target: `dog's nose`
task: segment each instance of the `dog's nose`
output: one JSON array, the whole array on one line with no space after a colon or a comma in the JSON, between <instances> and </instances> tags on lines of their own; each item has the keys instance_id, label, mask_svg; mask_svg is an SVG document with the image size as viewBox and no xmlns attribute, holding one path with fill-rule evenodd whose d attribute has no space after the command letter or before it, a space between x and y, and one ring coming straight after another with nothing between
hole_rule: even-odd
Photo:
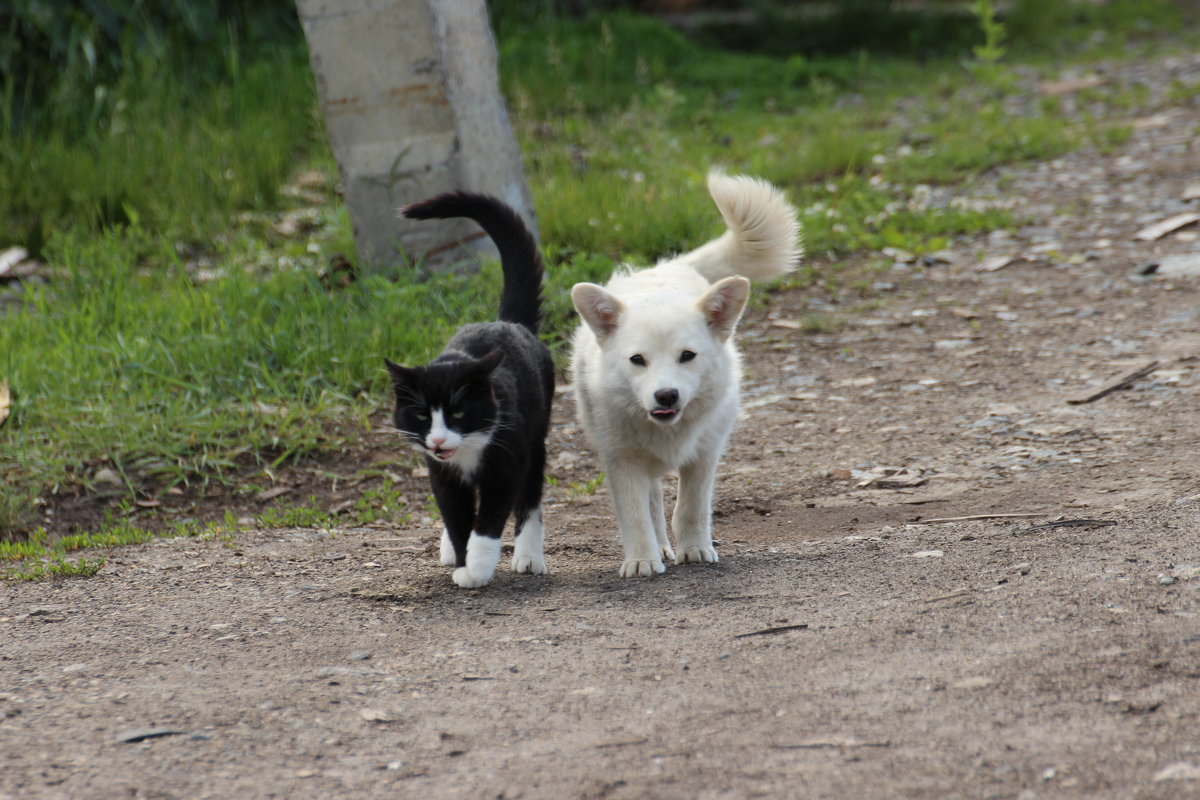
<instances>
[{"instance_id":1,"label":"dog's nose","mask_svg":"<svg viewBox=\"0 0 1200 800\"><path fill-rule=\"evenodd\" d=\"M654 397L657 403L664 407L673 407L677 402L679 398L679 392L675 389L662 389L658 390L654 393Z\"/></svg>"}]
</instances>

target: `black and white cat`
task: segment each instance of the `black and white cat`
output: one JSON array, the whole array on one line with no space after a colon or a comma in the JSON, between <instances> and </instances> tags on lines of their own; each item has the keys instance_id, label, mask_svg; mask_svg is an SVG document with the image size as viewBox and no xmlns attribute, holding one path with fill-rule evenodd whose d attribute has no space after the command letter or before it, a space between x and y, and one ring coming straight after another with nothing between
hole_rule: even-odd
<instances>
[{"instance_id":1,"label":"black and white cat","mask_svg":"<svg viewBox=\"0 0 1200 800\"><path fill-rule=\"evenodd\" d=\"M541 504L546 438L554 389L554 367L549 350L537 337L541 313L542 260L534 238L518 214L502 202L487 195L454 192L404 207L401 216L414 219L465 217L476 221L496 244L502 259L503 282L497 322L466 324L448 342L443 352L424 367L401 367L385 359L395 390L394 426L427 459L432 489L445 525L441 543L441 563L456 567L452 578L459 587L476 588L489 583L499 562L501 534L510 515L515 517L516 540L511 568L515 572L545 574Z\"/></svg>"}]
</instances>

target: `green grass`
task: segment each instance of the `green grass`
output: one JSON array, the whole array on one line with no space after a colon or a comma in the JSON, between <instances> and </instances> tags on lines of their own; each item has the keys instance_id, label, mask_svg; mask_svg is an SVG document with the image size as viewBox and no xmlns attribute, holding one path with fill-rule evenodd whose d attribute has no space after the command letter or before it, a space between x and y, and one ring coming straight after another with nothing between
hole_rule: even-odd
<instances>
[{"instance_id":1,"label":"green grass","mask_svg":"<svg viewBox=\"0 0 1200 800\"><path fill-rule=\"evenodd\" d=\"M324 151L313 103L313 86L304 47L293 45L258 54L255 63L244 63L232 51L210 84L202 89L184 79L162 74L162 63L151 55L126 55L127 69L113 87L98 87L110 100L92 125L80 131L61 114L45 113L36 124L17 125L11 110L0 118L4 146L0 150L0 240L22 244L36 254L63 229L99 230L116 225L139 225L167 241L202 242L209 247L238 210L278 208L278 192L300 156Z\"/></svg>"},{"instance_id":2,"label":"green grass","mask_svg":"<svg viewBox=\"0 0 1200 800\"><path fill-rule=\"evenodd\" d=\"M83 550L106 549L140 543L161 537L190 537L202 539L224 538L235 534L239 528L234 520L227 517L223 523L202 526L192 523L176 523L165 531L142 528L125 519L114 521L110 516L109 521L99 530L52 538L43 528L34 529L26 539L19 541L0 540L0 580L18 581L77 576L92 576L104 566L105 558L89 559L85 557L74 560L68 559L68 554Z\"/></svg>"},{"instance_id":3,"label":"green grass","mask_svg":"<svg viewBox=\"0 0 1200 800\"><path fill-rule=\"evenodd\" d=\"M16 125L11 110L0 127L0 246L24 244L46 261L46 284L32 283L0 314L0 376L13 390L12 416L0 431L0 532L26 530L34 497L48 489L87 485L101 465L124 476L126 496L200 482L232 481L249 470L336 450L369 433L367 415L388 401L383 356L411 364L427 360L461 322L492 318L498 294L500 271L492 264L477 275L366 277L344 290L326 291L314 277L334 252L353 253L349 222L331 190L337 179L323 136L303 47L297 43L226 57L215 81L179 81L133 55L91 127ZM987 80L953 60L925 61L859 54L816 58L756 55L706 48L648 19L620 13L578 22L553 20L511 30L500 43L503 82L522 149L549 260L546 339L562 361L573 318L567 291L578 280L603 280L618 259L640 263L697 245L721 229L702 185L710 164L760 175L786 188L801 211L808 250L832 263L820 277L805 269L790 284L831 279L839 257L889 245L920 253L948 246L954 236L1014 224L1005 208L938 206L927 187L964 180L996 165L1052 157L1079 146L1116 147L1130 134L1126 122L1143 98L1118 86L1095 89L1086 114L1065 121L1049 101L1016 118L1004 110L1018 88L1004 61ZM303 170L316 168L327 201L306 234L284 237L273 229L275 217L296 203L280 189ZM351 513L363 520L396 504L381 495Z\"/></svg>"}]
</instances>

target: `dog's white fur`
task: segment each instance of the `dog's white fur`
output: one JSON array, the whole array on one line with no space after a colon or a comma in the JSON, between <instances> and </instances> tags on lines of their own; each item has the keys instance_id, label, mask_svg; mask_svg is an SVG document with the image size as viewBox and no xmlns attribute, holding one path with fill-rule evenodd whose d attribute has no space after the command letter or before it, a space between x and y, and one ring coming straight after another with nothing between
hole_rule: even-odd
<instances>
[{"instance_id":1,"label":"dog's white fur","mask_svg":"<svg viewBox=\"0 0 1200 800\"><path fill-rule=\"evenodd\" d=\"M778 189L758 179L712 172L707 187L728 227L723 235L693 251L643 270L622 269L603 287L583 282L572 288L572 300L584 322L574 336L573 377L579 419L597 451L612 495L624 553L621 577L649 576L665 571L664 558L682 562L717 562L711 534L711 506L716 467L738 414L740 361L732 336L748 299L750 280L766 280L792 270L802 253L797 213ZM667 533L660 478L674 469L680 473L679 496L672 517L677 553L672 550Z\"/></svg>"}]
</instances>

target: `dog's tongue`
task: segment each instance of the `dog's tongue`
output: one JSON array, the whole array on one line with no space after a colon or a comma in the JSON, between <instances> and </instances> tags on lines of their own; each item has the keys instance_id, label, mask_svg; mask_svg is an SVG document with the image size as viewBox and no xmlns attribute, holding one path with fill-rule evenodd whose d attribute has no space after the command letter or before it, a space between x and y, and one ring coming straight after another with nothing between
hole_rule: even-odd
<instances>
[{"instance_id":1,"label":"dog's tongue","mask_svg":"<svg viewBox=\"0 0 1200 800\"><path fill-rule=\"evenodd\" d=\"M675 409L656 409L651 412L652 415L657 416L672 416L677 413Z\"/></svg>"}]
</instances>

